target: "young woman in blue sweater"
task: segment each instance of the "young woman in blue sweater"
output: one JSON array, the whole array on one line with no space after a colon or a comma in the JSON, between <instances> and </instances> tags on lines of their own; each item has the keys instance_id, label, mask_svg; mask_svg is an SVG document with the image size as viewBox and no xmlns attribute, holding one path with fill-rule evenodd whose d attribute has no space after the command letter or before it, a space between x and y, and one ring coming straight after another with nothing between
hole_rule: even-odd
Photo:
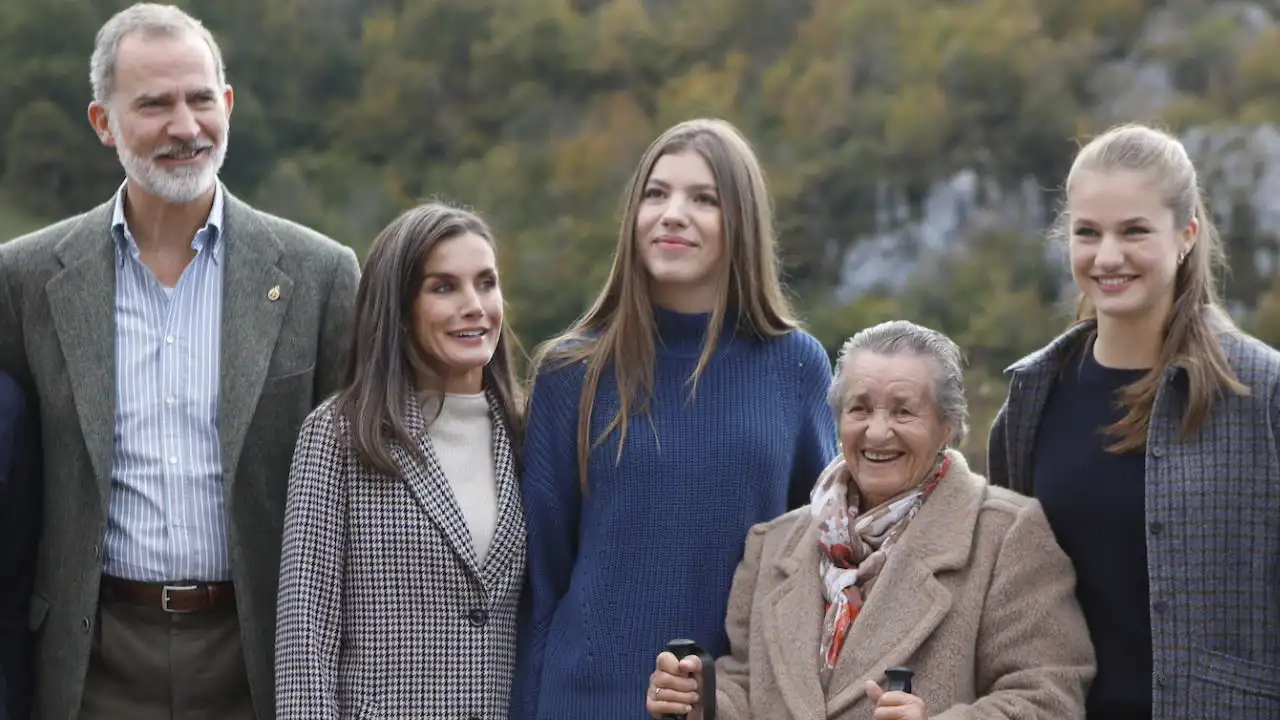
<instances>
[{"instance_id":1,"label":"young woman in blue sweater","mask_svg":"<svg viewBox=\"0 0 1280 720\"><path fill-rule=\"evenodd\" d=\"M656 654L673 637L691 637L715 657L728 649L724 626L727 598L748 528L806 503L814 481L837 452L835 422L825 398L832 367L823 346L799 327L780 285L769 198L761 167L747 141L727 122L699 118L666 130L647 150L629 184L618 246L608 282L590 310L564 334L539 348L529 409L522 490L528 530L528 566L511 718L525 720L620 720L648 718L641 698Z\"/></svg>"}]
</instances>

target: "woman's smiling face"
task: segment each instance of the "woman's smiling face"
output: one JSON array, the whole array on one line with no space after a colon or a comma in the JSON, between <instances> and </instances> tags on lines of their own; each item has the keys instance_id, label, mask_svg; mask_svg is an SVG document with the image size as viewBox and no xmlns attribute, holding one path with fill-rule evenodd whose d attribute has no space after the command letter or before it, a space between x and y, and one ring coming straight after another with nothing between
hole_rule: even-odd
<instances>
[{"instance_id":1,"label":"woman's smiling face","mask_svg":"<svg viewBox=\"0 0 1280 720\"><path fill-rule=\"evenodd\" d=\"M862 509L869 509L919 484L933 466L952 435L934 401L935 364L928 358L907 354L884 355L861 350L849 359L843 378L843 404L840 422L840 436L843 456L862 497Z\"/></svg>"}]
</instances>

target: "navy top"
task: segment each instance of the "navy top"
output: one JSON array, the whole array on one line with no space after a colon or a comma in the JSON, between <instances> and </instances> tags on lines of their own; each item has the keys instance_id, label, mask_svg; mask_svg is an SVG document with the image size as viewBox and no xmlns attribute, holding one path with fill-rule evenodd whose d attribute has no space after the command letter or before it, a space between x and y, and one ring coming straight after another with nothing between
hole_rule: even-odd
<instances>
[{"instance_id":1,"label":"navy top","mask_svg":"<svg viewBox=\"0 0 1280 720\"><path fill-rule=\"evenodd\" d=\"M587 496L580 493L576 439L584 362L544 372L535 382L528 421L522 489L528 529L528 586L524 594L517 669L511 705L511 720L647 720L643 699L655 658L669 639L692 638L715 657L728 652L724 623L731 582L750 527L805 503L818 474L836 456L836 425L825 397L832 377L830 358L815 338L799 330L766 342L727 326L716 354L699 379L695 397L690 401L688 380L697 363L710 315L685 315L654 308L659 334L650 418L633 414L619 463L617 431L590 453ZM606 371L595 396L591 438L595 441L619 408L615 377Z\"/></svg>"},{"instance_id":2,"label":"navy top","mask_svg":"<svg viewBox=\"0 0 1280 720\"><path fill-rule=\"evenodd\" d=\"M1093 720L1116 718L1147 718L1151 717L1152 651L1145 523L1145 453L1141 450L1117 455L1104 449L1115 441L1102 430L1126 414L1117 401L1120 388L1142 377L1147 371L1106 368L1095 361L1091 342L1067 362L1046 402L1034 448L1034 491L1061 546L1074 564L1078 578L1077 592L1097 655L1097 674L1087 700L1087 717Z\"/></svg>"},{"instance_id":3,"label":"navy top","mask_svg":"<svg viewBox=\"0 0 1280 720\"><path fill-rule=\"evenodd\" d=\"M36 454L34 420L28 410L18 383L5 373L0 373L0 720L26 718L30 713L32 677L31 636L28 625L29 604L33 588L36 546L39 528L38 486L34 468Z\"/></svg>"}]
</instances>

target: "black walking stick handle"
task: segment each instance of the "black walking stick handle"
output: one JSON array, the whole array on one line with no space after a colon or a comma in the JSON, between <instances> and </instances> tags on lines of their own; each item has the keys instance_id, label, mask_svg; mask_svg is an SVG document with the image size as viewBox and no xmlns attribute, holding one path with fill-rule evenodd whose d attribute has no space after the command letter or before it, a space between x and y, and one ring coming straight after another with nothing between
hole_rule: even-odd
<instances>
[{"instance_id":1,"label":"black walking stick handle","mask_svg":"<svg viewBox=\"0 0 1280 720\"><path fill-rule=\"evenodd\" d=\"M702 669L702 685L698 692L703 710L703 720L716 720L716 691L714 659L704 650L693 641L688 639L676 639L668 642L665 649L674 655L678 661L689 656L696 656L700 658ZM663 720L681 720L688 716L667 714Z\"/></svg>"},{"instance_id":2,"label":"black walking stick handle","mask_svg":"<svg viewBox=\"0 0 1280 720\"><path fill-rule=\"evenodd\" d=\"M886 670L885 673L888 680L887 692L893 692L898 691L912 694L912 680L915 673L911 669L903 667L894 667Z\"/></svg>"}]
</instances>

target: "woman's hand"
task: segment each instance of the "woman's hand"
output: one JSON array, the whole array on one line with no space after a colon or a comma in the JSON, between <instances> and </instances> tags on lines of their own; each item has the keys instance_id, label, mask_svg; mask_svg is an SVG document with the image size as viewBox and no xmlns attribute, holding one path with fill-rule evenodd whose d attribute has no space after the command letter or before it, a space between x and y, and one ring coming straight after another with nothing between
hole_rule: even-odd
<instances>
[{"instance_id":1,"label":"woman's hand","mask_svg":"<svg viewBox=\"0 0 1280 720\"><path fill-rule=\"evenodd\" d=\"M927 720L928 714L925 702L920 697L903 692L887 692L873 681L868 681L866 685L867 693L870 700L876 703L876 707L872 720Z\"/></svg>"},{"instance_id":2,"label":"woman's hand","mask_svg":"<svg viewBox=\"0 0 1280 720\"><path fill-rule=\"evenodd\" d=\"M671 652L663 652L657 656L655 671L651 676L646 699L646 710L655 718L663 718L668 715L687 715L689 720L702 720L702 709L698 694L701 687L701 663L699 657L691 656L678 661Z\"/></svg>"}]
</instances>

